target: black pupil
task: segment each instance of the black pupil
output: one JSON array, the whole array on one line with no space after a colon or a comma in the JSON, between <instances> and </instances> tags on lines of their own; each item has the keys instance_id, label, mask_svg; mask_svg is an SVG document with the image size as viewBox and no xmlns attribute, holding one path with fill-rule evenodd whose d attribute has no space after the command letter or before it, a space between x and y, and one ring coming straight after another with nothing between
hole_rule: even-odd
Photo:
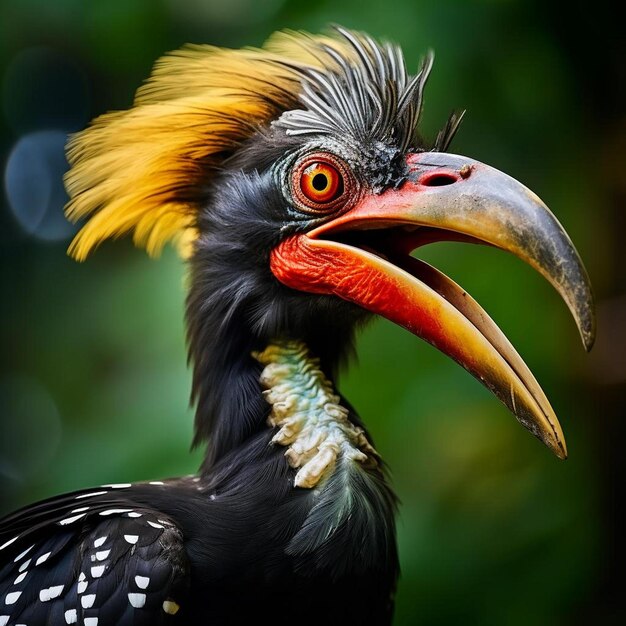
<instances>
[{"instance_id":1,"label":"black pupil","mask_svg":"<svg viewBox=\"0 0 626 626\"><path fill-rule=\"evenodd\" d=\"M318 191L322 191L326 188L328 184L328 180L326 175L321 173L317 173L313 178L312 183L313 188Z\"/></svg>"}]
</instances>

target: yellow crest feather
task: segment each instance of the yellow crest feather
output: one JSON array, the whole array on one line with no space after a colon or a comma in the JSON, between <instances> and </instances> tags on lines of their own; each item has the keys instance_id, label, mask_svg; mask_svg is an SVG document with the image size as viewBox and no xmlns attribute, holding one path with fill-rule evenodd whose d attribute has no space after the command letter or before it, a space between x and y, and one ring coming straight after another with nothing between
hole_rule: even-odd
<instances>
[{"instance_id":1,"label":"yellow crest feather","mask_svg":"<svg viewBox=\"0 0 626 626\"><path fill-rule=\"evenodd\" d=\"M278 117L283 111L298 107L301 76L297 66L320 67L335 64L322 45L328 45L350 56L346 43L330 37L314 37L303 33L283 32L274 34L262 49L231 50L192 44L159 59L149 80L138 90L133 107L129 110L104 114L93 121L90 127L69 139L67 154L71 168L64 181L70 198L66 208L68 219L75 220L89 218L70 245L69 254L81 261L104 240L131 234L136 245L144 247L151 256L158 254L166 242L173 241L188 250L196 235L195 225L200 193L226 154L232 153L257 127Z\"/></svg>"}]
</instances>

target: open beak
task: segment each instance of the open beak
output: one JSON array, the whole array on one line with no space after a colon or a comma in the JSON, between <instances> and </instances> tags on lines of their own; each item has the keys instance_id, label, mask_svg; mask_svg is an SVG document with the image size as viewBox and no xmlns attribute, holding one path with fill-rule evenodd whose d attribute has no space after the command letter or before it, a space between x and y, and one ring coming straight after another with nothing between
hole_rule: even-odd
<instances>
[{"instance_id":1,"label":"open beak","mask_svg":"<svg viewBox=\"0 0 626 626\"><path fill-rule=\"evenodd\" d=\"M560 459L568 456L561 427L543 391L517 352L484 310L459 285L428 264L410 256L411 251L429 242L449 240L488 244L509 251L531 265L553 284L572 312L587 351L593 344L595 329L592 295L588 276L571 241L553 214L536 195L507 174L467 157L428 151L407 156L408 177L401 187L363 196L351 209L310 232L287 238L271 252L271 270L284 285L306 292L335 295L398 323L454 359L490 389L514 414L521 423L548 446Z\"/></svg>"}]
</instances>

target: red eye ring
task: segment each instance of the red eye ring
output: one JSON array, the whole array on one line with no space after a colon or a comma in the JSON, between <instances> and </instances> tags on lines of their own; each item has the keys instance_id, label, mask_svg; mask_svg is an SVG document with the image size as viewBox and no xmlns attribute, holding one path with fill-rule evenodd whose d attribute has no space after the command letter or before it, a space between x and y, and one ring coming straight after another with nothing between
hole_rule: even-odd
<instances>
[{"instance_id":1,"label":"red eye ring","mask_svg":"<svg viewBox=\"0 0 626 626\"><path fill-rule=\"evenodd\" d=\"M328 153L315 153L307 156L297 163L293 170L291 186L293 199L299 208L308 213L318 213L325 214L343 207L354 192L354 179L346 164L336 157Z\"/></svg>"}]
</instances>

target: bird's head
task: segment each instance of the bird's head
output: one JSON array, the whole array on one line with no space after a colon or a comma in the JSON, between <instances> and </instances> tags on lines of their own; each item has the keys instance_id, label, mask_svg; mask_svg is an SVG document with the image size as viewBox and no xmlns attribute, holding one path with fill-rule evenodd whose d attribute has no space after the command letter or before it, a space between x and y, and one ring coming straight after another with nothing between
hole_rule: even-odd
<instances>
[{"instance_id":1,"label":"bird's head","mask_svg":"<svg viewBox=\"0 0 626 626\"><path fill-rule=\"evenodd\" d=\"M105 115L70 141L69 216L75 219L90 217L69 250L81 260L104 239L132 232L136 242L155 254L168 239L176 239L191 263L188 319L196 388L224 386L229 352L249 353L276 339L304 339L331 369L351 340L353 327L373 313L390 319L449 355L490 389L524 425L560 457L566 457L565 441L557 419L538 383L510 343L486 313L459 285L410 253L426 243L448 240L487 244L509 251L528 263L550 281L569 306L587 348L593 344L594 322L589 280L574 247L558 221L536 195L508 175L472 159L445 152L462 116L454 114L430 146L417 133L424 86L433 62L429 54L416 75L408 76L401 51L396 46L376 43L367 36L338 28L332 35L314 37L300 33L276 34L263 49L223 50L205 46L189 47L161 59L130 110ZM199 397L199 410L209 411L212 400ZM215 422L226 407L213 408Z\"/></svg>"}]
</instances>

